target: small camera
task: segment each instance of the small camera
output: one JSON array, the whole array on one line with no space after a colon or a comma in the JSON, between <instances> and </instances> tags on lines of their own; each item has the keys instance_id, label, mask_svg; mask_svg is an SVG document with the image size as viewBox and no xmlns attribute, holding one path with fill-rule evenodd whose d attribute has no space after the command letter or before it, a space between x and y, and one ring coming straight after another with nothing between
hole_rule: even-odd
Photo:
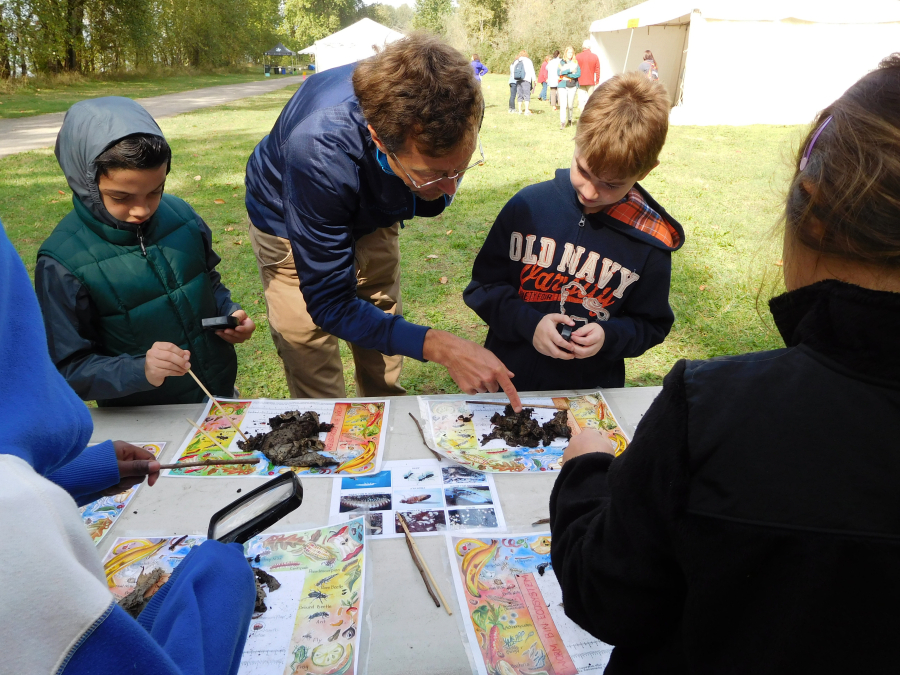
<instances>
[{"instance_id":1,"label":"small camera","mask_svg":"<svg viewBox=\"0 0 900 675\"><path fill-rule=\"evenodd\" d=\"M571 342L571 338L574 328L575 327L560 323L555 326L557 330L566 342Z\"/></svg>"},{"instance_id":2,"label":"small camera","mask_svg":"<svg viewBox=\"0 0 900 675\"><path fill-rule=\"evenodd\" d=\"M210 318L202 319L201 323L203 330L215 331L238 327L237 326L241 324L235 316L220 316Z\"/></svg>"}]
</instances>

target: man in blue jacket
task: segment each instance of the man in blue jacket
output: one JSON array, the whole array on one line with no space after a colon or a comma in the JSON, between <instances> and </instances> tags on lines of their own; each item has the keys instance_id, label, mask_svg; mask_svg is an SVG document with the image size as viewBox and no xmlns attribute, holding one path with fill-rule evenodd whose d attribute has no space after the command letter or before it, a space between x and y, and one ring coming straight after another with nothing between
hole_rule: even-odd
<instances>
[{"instance_id":1,"label":"man in blue jacket","mask_svg":"<svg viewBox=\"0 0 900 675\"><path fill-rule=\"evenodd\" d=\"M489 350L449 333L406 322L402 316L399 280L399 230L402 221L417 216L436 217L450 204L465 171L484 162L477 136L484 108L480 88L466 59L436 37L418 34L388 45L376 57L314 75L291 99L268 136L259 143L248 161L246 179L250 234L265 291L270 331L283 362L291 395L298 398L345 396L338 337L352 346L356 368L357 394L365 396L399 395L406 391L398 384L403 356L440 363L466 393L505 390L518 410L520 403L509 378L513 375Z\"/></svg>"}]
</instances>

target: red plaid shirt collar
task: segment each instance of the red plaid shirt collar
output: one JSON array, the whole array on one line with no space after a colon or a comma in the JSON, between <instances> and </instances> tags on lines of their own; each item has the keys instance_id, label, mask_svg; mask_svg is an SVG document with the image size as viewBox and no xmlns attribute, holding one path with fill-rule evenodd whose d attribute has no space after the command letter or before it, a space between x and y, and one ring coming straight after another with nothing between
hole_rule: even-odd
<instances>
[{"instance_id":1,"label":"red plaid shirt collar","mask_svg":"<svg viewBox=\"0 0 900 675\"><path fill-rule=\"evenodd\" d=\"M605 208L601 211L621 222L650 235L671 248L675 248L680 242L680 235L670 224L650 207L637 189L633 187L622 200Z\"/></svg>"}]
</instances>

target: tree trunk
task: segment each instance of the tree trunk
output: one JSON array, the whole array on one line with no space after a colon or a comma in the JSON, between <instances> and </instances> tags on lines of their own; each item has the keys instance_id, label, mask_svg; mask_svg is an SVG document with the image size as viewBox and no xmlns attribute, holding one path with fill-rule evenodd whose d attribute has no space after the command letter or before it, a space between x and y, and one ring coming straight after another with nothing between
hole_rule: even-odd
<instances>
[{"instance_id":1,"label":"tree trunk","mask_svg":"<svg viewBox=\"0 0 900 675\"><path fill-rule=\"evenodd\" d=\"M84 0L67 0L66 8L67 16L66 55L64 67L67 71L73 72L80 71L81 67L79 53L81 47L83 43L84 17Z\"/></svg>"}]
</instances>

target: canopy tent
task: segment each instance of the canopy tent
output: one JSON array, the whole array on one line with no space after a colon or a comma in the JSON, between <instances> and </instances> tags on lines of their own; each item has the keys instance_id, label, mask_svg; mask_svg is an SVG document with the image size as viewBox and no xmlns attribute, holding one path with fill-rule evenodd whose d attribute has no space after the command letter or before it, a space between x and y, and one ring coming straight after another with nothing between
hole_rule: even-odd
<instances>
[{"instance_id":1,"label":"canopy tent","mask_svg":"<svg viewBox=\"0 0 900 675\"><path fill-rule=\"evenodd\" d=\"M367 18L365 18L348 27L329 36L316 41L313 45L300 52L306 54L314 54L316 63L316 71L319 72L370 57L386 45L404 37L402 33L391 29Z\"/></svg>"},{"instance_id":2,"label":"canopy tent","mask_svg":"<svg viewBox=\"0 0 900 675\"><path fill-rule=\"evenodd\" d=\"M816 113L842 94L854 81L877 66L881 59L900 48L900 3L896 0L857 0L851 3L824 2L820 0L756 0L751 3L740 0L651 0L593 23L590 28L592 50L599 56L602 78L637 69L647 48L652 51L659 68L659 75L673 99L672 124L792 124L809 122Z\"/></svg>"},{"instance_id":3,"label":"canopy tent","mask_svg":"<svg viewBox=\"0 0 900 675\"><path fill-rule=\"evenodd\" d=\"M293 71L294 65L294 57L296 53L287 48L281 43L279 42L276 46L264 53L265 56L291 56L291 68ZM268 66L268 58L264 61Z\"/></svg>"}]
</instances>

